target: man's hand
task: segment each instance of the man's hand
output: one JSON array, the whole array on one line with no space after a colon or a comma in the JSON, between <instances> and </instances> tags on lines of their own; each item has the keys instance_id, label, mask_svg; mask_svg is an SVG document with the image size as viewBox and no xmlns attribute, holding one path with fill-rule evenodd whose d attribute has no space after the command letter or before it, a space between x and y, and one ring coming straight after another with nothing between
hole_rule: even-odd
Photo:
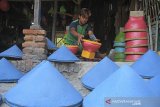
<instances>
[{"instance_id":1,"label":"man's hand","mask_svg":"<svg viewBox=\"0 0 160 107\"><path fill-rule=\"evenodd\" d=\"M82 39L84 36L85 35L78 34L78 45L81 44Z\"/></svg>"},{"instance_id":2,"label":"man's hand","mask_svg":"<svg viewBox=\"0 0 160 107\"><path fill-rule=\"evenodd\" d=\"M90 35L89 34L89 38L93 41L97 41L97 39L94 34Z\"/></svg>"}]
</instances>

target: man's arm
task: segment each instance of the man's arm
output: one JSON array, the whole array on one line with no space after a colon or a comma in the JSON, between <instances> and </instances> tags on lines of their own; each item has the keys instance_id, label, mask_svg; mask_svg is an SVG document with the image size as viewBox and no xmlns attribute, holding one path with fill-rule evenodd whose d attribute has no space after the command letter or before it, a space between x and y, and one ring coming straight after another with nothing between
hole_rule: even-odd
<instances>
[{"instance_id":1,"label":"man's arm","mask_svg":"<svg viewBox=\"0 0 160 107\"><path fill-rule=\"evenodd\" d=\"M70 30L71 34L77 37L78 37L78 41L77 41L79 46L80 42L81 44L82 38L85 36L83 35L78 33L74 27L70 28Z\"/></svg>"},{"instance_id":2,"label":"man's arm","mask_svg":"<svg viewBox=\"0 0 160 107\"><path fill-rule=\"evenodd\" d=\"M84 37L84 35L78 33L74 27L71 27L70 30L71 34L77 37Z\"/></svg>"}]
</instances>

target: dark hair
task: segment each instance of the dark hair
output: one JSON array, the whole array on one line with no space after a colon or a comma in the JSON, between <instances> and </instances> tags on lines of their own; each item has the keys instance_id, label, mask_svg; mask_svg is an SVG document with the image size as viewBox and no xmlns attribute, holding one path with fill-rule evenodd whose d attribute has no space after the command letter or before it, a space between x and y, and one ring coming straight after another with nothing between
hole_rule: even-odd
<instances>
[{"instance_id":1,"label":"dark hair","mask_svg":"<svg viewBox=\"0 0 160 107\"><path fill-rule=\"evenodd\" d=\"M90 10L86 8L82 8L79 13L80 16L85 17L90 17L91 15L91 11Z\"/></svg>"}]
</instances>

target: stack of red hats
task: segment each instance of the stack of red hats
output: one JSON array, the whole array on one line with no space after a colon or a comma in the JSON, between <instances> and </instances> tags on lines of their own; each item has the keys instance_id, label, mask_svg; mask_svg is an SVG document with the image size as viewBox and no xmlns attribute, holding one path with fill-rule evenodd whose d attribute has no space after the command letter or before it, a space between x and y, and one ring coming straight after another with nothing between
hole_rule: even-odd
<instances>
[{"instance_id":1,"label":"stack of red hats","mask_svg":"<svg viewBox=\"0 0 160 107\"><path fill-rule=\"evenodd\" d=\"M136 12L139 13L139 11L131 11L129 19L125 26L125 35L126 47L125 51L126 57L125 61L135 61L148 50L148 41L147 26L145 22L144 17L142 14L135 15ZM142 10L141 13L143 13ZM132 14L133 12L134 14L134 15Z\"/></svg>"}]
</instances>

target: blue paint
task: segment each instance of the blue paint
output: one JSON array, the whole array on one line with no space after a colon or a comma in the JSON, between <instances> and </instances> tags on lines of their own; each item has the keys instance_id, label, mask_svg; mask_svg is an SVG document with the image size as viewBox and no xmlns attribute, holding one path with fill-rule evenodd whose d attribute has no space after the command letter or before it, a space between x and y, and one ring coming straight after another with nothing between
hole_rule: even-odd
<instances>
[{"instance_id":1,"label":"blue paint","mask_svg":"<svg viewBox=\"0 0 160 107\"><path fill-rule=\"evenodd\" d=\"M35 107L75 107L81 105L82 100L82 96L79 93L63 76L49 61L47 61L42 64L42 65L38 67L30 74L26 78L21 81L14 87L9 90L4 96L5 100L9 105L13 106L18 105L16 106Z\"/></svg>"},{"instance_id":2,"label":"blue paint","mask_svg":"<svg viewBox=\"0 0 160 107\"><path fill-rule=\"evenodd\" d=\"M67 47L63 46L61 47L56 51L49 56L48 59L49 61L62 62L76 62L81 60L75 56Z\"/></svg>"},{"instance_id":3,"label":"blue paint","mask_svg":"<svg viewBox=\"0 0 160 107\"><path fill-rule=\"evenodd\" d=\"M18 45L15 45L6 50L0 53L0 57L5 57L18 58L22 58L23 54L21 50L16 46Z\"/></svg>"},{"instance_id":4,"label":"blue paint","mask_svg":"<svg viewBox=\"0 0 160 107\"><path fill-rule=\"evenodd\" d=\"M119 66L114 63L114 62L109 59L109 58L106 57L103 59L96 65L83 76L81 80L82 83L85 87L90 89L91 90L95 88L109 76L115 71L120 68L119 67Z\"/></svg>"},{"instance_id":5,"label":"blue paint","mask_svg":"<svg viewBox=\"0 0 160 107\"><path fill-rule=\"evenodd\" d=\"M0 61L0 82L15 82L19 80L17 79L20 79L23 75L23 73L18 70L14 65L4 58L3 57Z\"/></svg>"}]
</instances>

